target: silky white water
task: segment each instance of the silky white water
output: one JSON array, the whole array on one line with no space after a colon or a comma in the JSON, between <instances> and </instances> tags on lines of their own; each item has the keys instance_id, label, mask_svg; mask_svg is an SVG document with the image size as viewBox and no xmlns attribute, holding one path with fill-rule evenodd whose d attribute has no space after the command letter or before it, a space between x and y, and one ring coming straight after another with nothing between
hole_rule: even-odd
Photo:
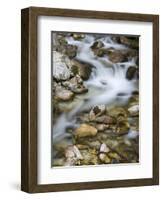
<instances>
[{"instance_id":1,"label":"silky white water","mask_svg":"<svg viewBox=\"0 0 163 200\"><path fill-rule=\"evenodd\" d=\"M88 90L93 89L94 93L86 97L84 96L80 103L73 109L69 113L65 113L61 114L57 121L55 123L53 127L53 137L54 143L66 136L69 135L66 130L69 126L74 128L78 126L76 119L76 113L92 108L93 106L102 104L109 105L113 104L121 105L126 103L131 95L132 92L137 89L136 79L130 80L126 80L126 72L129 66L135 65L135 58L127 62L113 64L108 58L108 56L100 57L96 56L90 48L95 41L95 37L91 35L86 35L84 39L80 41L75 40L71 37L65 37L69 44L76 45L78 48L76 59L83 62L91 64L93 67L92 72L90 78L86 81L84 83L88 89ZM124 45L118 44L111 40L111 37L103 37L96 40L97 41L102 41L104 45L104 48L113 48L118 50L127 49ZM121 96L117 94L126 94Z\"/></svg>"}]
</instances>

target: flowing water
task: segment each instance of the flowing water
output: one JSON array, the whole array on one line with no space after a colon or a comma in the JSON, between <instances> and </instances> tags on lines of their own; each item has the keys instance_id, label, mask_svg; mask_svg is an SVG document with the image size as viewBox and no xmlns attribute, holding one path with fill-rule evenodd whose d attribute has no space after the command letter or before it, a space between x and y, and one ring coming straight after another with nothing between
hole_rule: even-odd
<instances>
[{"instance_id":1,"label":"flowing water","mask_svg":"<svg viewBox=\"0 0 163 200\"><path fill-rule=\"evenodd\" d=\"M126 62L113 64L113 63L109 61L108 56L100 57L95 56L93 52L91 51L90 46L92 46L95 41L102 41L105 48L113 48L118 50L127 49L124 45L118 44L111 40L111 37L107 36L97 39L92 35L87 34L83 40L81 41L74 40L72 37L65 37L69 44L76 45L78 48L76 59L83 62L91 64L93 67L92 72L90 78L86 81L83 82L89 90L88 94L81 96L80 103L76 106L70 112L61 114L57 121L55 123L53 127L53 137L54 143L69 135L66 130L70 127L74 128L78 126L76 118L76 114L89 109L96 105L102 105L100 104L111 105L115 104L118 105L123 105L127 102L133 91L138 89L137 86L137 79L127 80L126 77L126 72L129 66L135 65L135 60L133 57L130 61Z\"/></svg>"}]
</instances>

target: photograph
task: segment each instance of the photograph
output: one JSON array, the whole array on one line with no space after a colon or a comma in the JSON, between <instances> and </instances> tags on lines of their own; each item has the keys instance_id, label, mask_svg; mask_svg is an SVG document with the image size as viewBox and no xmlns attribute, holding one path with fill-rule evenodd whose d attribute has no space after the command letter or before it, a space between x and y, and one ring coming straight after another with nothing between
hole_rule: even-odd
<instances>
[{"instance_id":1,"label":"photograph","mask_svg":"<svg viewBox=\"0 0 163 200\"><path fill-rule=\"evenodd\" d=\"M29 7L21 10L21 117L21 190L30 193L51 192L77 190L83 190L125 187L159 185L159 15L141 13L100 11L41 7Z\"/></svg>"},{"instance_id":2,"label":"photograph","mask_svg":"<svg viewBox=\"0 0 163 200\"><path fill-rule=\"evenodd\" d=\"M52 70L51 79L51 116L52 126L51 149L51 167L81 166L100 165L123 164L139 163L139 142L141 133L139 131L139 43L140 35L134 35L91 33L65 32L51 31L51 72Z\"/></svg>"}]
</instances>

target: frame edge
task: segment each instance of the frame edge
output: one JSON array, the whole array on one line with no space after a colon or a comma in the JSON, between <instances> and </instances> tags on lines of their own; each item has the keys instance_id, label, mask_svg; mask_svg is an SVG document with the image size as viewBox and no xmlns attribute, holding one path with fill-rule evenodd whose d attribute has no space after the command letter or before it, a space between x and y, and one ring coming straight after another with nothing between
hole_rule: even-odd
<instances>
[{"instance_id":1,"label":"frame edge","mask_svg":"<svg viewBox=\"0 0 163 200\"><path fill-rule=\"evenodd\" d=\"M153 15L153 184L155 185L159 185L159 15L155 15L154 17Z\"/></svg>"},{"instance_id":2,"label":"frame edge","mask_svg":"<svg viewBox=\"0 0 163 200\"><path fill-rule=\"evenodd\" d=\"M28 41L29 39L29 8L27 8L21 10L21 190L27 192L29 191L29 172L27 166L29 166L29 156L28 151L29 153L28 133L29 129L28 128L29 124L28 117L28 103L29 105L28 98L28 87L29 79L28 81L29 68L28 70L29 62L29 53L28 55L29 49Z\"/></svg>"},{"instance_id":3,"label":"frame edge","mask_svg":"<svg viewBox=\"0 0 163 200\"><path fill-rule=\"evenodd\" d=\"M36 104L37 100L37 76L36 72L37 68L36 62L36 33L34 33L36 24L36 17L32 13L30 8L26 8L21 10L21 190L28 193L32 193L35 189L37 185L37 165L34 164L37 162L37 152L35 152L35 148L37 139L37 108Z\"/></svg>"}]
</instances>

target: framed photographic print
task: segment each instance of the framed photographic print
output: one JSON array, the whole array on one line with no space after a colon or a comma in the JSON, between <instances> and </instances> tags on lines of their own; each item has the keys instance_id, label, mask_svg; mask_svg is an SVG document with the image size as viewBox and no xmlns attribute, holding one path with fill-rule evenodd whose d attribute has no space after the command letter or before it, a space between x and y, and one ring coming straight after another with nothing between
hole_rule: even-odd
<instances>
[{"instance_id":1,"label":"framed photographic print","mask_svg":"<svg viewBox=\"0 0 163 200\"><path fill-rule=\"evenodd\" d=\"M159 185L159 19L159 15L76 10L31 7L22 9L21 16L22 36L21 40L22 48L22 81L21 86L22 100L21 157L22 161L21 170L21 187L23 191L31 193L73 190L110 188L117 187Z\"/></svg>"}]
</instances>

